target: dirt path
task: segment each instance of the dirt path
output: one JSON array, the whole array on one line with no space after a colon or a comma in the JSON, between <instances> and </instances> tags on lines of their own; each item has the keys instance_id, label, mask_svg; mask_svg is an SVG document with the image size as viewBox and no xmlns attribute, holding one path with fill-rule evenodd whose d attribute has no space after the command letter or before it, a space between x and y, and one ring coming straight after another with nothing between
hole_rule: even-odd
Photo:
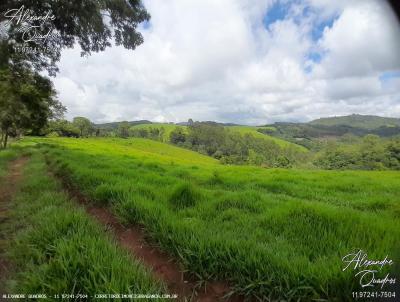
<instances>
[{"instance_id":1,"label":"dirt path","mask_svg":"<svg viewBox=\"0 0 400 302\"><path fill-rule=\"evenodd\" d=\"M20 157L19 159L12 161L9 165L7 174L0 185L0 252L0 294L5 293L5 282L10 273L11 265L8 260L4 256L4 248L6 244L7 239L2 229L8 218L7 214L10 204L12 198L16 192L17 188L22 176L22 169L28 160L28 157Z\"/></svg>"},{"instance_id":2,"label":"dirt path","mask_svg":"<svg viewBox=\"0 0 400 302\"><path fill-rule=\"evenodd\" d=\"M134 225L125 226L118 222L118 219L107 208L94 206L80 192L65 184L65 187L71 197L77 199L90 215L94 217L102 224L114 234L119 243L131 253L136 259L140 259L144 264L152 270L156 277L163 281L167 284L170 294L178 294L178 301L216 302L219 301L229 301L236 302L243 301L243 297L233 296L228 299L222 298L231 290L227 283L219 282L209 282L204 286L197 288L196 282L186 277L178 263L165 253L147 242L144 230L140 226Z\"/></svg>"},{"instance_id":3,"label":"dirt path","mask_svg":"<svg viewBox=\"0 0 400 302\"><path fill-rule=\"evenodd\" d=\"M113 233L122 246L132 253L135 258L139 259L147 266L151 269L156 276L167 284L170 294L178 294L178 301L195 301L202 302L225 301L243 301L242 297L232 297L228 300L223 298L230 290L228 284L221 282L210 282L198 289L196 282L188 279L182 271L181 267L168 255L147 242L144 230L140 226L132 225L127 227L118 222L118 219L106 208L93 206L79 191L75 190L69 186L65 185L68 194L78 200L80 204L84 206L88 214L94 217ZM18 185L22 177L22 170L29 157L22 157L11 162L8 167L8 171L0 186L0 227L4 226L8 218L8 211L12 198L18 189ZM0 232L0 294L4 293L4 284L11 271L11 265L3 255L7 238L5 236L4 232Z\"/></svg>"}]
</instances>

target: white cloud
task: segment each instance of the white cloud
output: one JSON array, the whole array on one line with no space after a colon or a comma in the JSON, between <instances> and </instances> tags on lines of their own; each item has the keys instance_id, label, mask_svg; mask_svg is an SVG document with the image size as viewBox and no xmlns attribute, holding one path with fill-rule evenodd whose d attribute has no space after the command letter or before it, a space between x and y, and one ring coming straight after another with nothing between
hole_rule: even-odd
<instances>
[{"instance_id":1,"label":"white cloud","mask_svg":"<svg viewBox=\"0 0 400 302\"><path fill-rule=\"evenodd\" d=\"M400 68L400 57L399 53L400 45L400 28L396 23L386 5L382 5L382 1L364 1L357 5L353 5L344 9L337 21L333 24L332 28L325 28L323 37L320 42L320 46L327 54L320 67L321 75L333 77L363 76L376 75L376 73L388 70Z\"/></svg>"},{"instance_id":2,"label":"white cloud","mask_svg":"<svg viewBox=\"0 0 400 302\"><path fill-rule=\"evenodd\" d=\"M384 71L400 69L400 56L398 52L400 44L399 26L380 0L340 1L306 0L291 8L285 19L278 21L265 28L263 18L268 8L278 1L200 0L187 1L181 0L161 1L145 0L145 5L152 16L150 27L141 29L146 42L134 51L116 47L87 58L80 58L78 49L65 51L60 62L60 73L54 81L61 100L68 108L68 118L79 115L87 116L96 122L145 119L156 121L182 121L192 118L196 120L215 120L229 122L258 124L280 120L306 120L322 116L356 113L391 115L399 114L400 92L399 81L391 78L383 83L378 78ZM311 31L317 22L338 15L331 28L326 26L320 41L313 41ZM310 51L324 53L321 62L317 63L309 58ZM304 8L310 6L311 15L300 17Z\"/></svg>"},{"instance_id":3,"label":"white cloud","mask_svg":"<svg viewBox=\"0 0 400 302\"><path fill-rule=\"evenodd\" d=\"M381 93L381 83L377 77L350 77L348 78L340 78L330 79L325 91L327 96L331 99L345 99L345 100L357 97L372 97Z\"/></svg>"}]
</instances>

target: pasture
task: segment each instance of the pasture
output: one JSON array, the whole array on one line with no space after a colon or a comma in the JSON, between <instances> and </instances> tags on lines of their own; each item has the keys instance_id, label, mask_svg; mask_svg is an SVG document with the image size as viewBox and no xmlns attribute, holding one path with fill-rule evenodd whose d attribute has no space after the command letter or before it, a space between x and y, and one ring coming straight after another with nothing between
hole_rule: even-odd
<instances>
[{"instance_id":1,"label":"pasture","mask_svg":"<svg viewBox=\"0 0 400 302\"><path fill-rule=\"evenodd\" d=\"M14 272L6 283L9 291L13 293L36 294L46 294L46 301L52 301L61 299L68 300L93 300L96 293L104 293L108 294L123 293L129 295L140 293L144 295L157 294L161 296L166 292L165 285L151 276L149 270L140 263L129 256L127 252L118 248L114 239L103 231L103 227L89 218L82 209L77 207L63 191L60 182L50 176L43 155L35 149L26 148L13 148L0 153L0 166L3 173L7 162L18 157L27 162L20 173L21 181L13 199L12 205L8 210L8 218L5 225L2 225L1 234L11 241L0 241L0 248L7 250L8 260L14 264Z\"/></svg>"},{"instance_id":2,"label":"pasture","mask_svg":"<svg viewBox=\"0 0 400 302\"><path fill-rule=\"evenodd\" d=\"M358 248L367 251L370 258L388 254L395 258L399 256L400 214L400 179L397 171L337 171L278 169L267 169L249 166L223 166L213 159L188 150L144 139L47 139L37 138L31 140L45 156L52 170L65 178L94 202L109 207L123 222L143 225L153 242L178 259L191 274L200 280L228 280L233 286L233 290L246 296L261 299L308 300L312 299L351 300L350 292L358 288L358 282L351 271L343 271L342 257Z\"/></svg>"}]
</instances>

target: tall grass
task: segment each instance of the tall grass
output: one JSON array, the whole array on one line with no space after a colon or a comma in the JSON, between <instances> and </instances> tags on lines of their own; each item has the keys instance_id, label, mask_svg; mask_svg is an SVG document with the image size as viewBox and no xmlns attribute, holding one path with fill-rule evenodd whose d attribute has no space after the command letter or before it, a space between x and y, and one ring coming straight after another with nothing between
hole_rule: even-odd
<instances>
[{"instance_id":1,"label":"tall grass","mask_svg":"<svg viewBox=\"0 0 400 302\"><path fill-rule=\"evenodd\" d=\"M54 300L54 295L69 294L85 294L89 295L87 299L92 300L94 294L160 294L165 293L165 288L160 282L153 279L148 271L139 262L135 261L124 251L120 249L113 238L105 233L101 226L96 223L91 219L66 196L59 183L49 176L43 156L34 151L32 157L23 172L23 181L19 192L12 202L12 210L6 234L12 238L9 247L8 254L17 271L9 283L9 291L13 293L45 293L49 300Z\"/></svg>"},{"instance_id":2,"label":"tall grass","mask_svg":"<svg viewBox=\"0 0 400 302\"><path fill-rule=\"evenodd\" d=\"M400 180L398 172L312 171L273 169L269 170L253 167L221 166L190 154L192 161L182 160L179 148L163 157L163 145L159 144L159 150L155 156L147 151L143 140L56 139L43 141L51 144L41 147L54 169L65 176L86 194L94 199L109 204L125 221L143 224L160 246L178 257L189 271L201 279L223 279L231 281L238 292L263 300L276 299L309 301L313 299L324 299L341 301L352 300L351 291L358 289L358 282L351 271L343 271L342 257L356 249L362 249L367 252L370 258L381 258L388 254L395 262L399 260L400 210ZM149 151L154 147L149 141Z\"/></svg>"}]
</instances>

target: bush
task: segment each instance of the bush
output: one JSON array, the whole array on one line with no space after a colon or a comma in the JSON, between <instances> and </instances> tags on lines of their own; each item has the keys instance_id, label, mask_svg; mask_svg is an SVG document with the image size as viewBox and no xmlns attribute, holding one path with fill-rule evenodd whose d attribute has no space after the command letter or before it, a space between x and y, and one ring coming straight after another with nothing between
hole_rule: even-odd
<instances>
[{"instance_id":1,"label":"bush","mask_svg":"<svg viewBox=\"0 0 400 302\"><path fill-rule=\"evenodd\" d=\"M170 133L170 142L174 144L185 143L186 139L186 135L181 128L178 127Z\"/></svg>"},{"instance_id":2,"label":"bush","mask_svg":"<svg viewBox=\"0 0 400 302\"><path fill-rule=\"evenodd\" d=\"M292 165L290 161L287 157L283 156L278 156L278 157L275 164L276 167L286 168L290 168Z\"/></svg>"}]
</instances>

